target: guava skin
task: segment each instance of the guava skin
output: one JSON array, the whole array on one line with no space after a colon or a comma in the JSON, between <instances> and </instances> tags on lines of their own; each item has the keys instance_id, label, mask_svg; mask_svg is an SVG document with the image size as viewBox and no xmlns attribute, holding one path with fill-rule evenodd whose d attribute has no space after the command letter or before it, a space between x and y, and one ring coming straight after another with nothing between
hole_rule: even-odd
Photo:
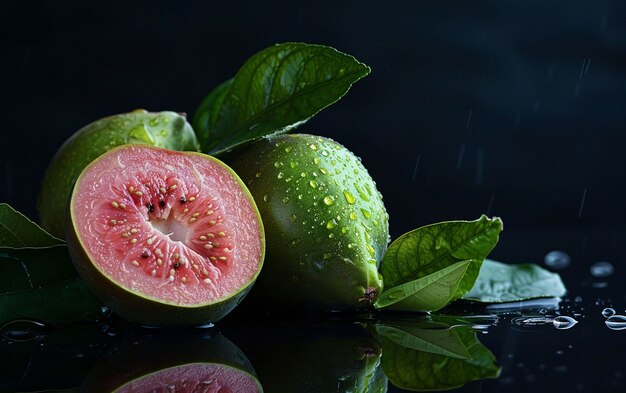
<instances>
[{"instance_id":1,"label":"guava skin","mask_svg":"<svg viewBox=\"0 0 626 393\"><path fill-rule=\"evenodd\" d=\"M388 217L381 196L367 171L356 156L344 147L331 139L305 134L293 134L264 138L224 159L243 179L256 201L266 230L267 250L265 267L259 278L260 289L254 291L256 296L271 296L273 304L309 304L325 310L356 309L368 307L383 290L383 281L377 269L388 244Z\"/></svg>"},{"instance_id":2,"label":"guava skin","mask_svg":"<svg viewBox=\"0 0 626 393\"><path fill-rule=\"evenodd\" d=\"M103 118L87 125L76 132L59 148L47 169L43 179L37 202L37 206L42 227L55 236L61 238L65 237L65 207L74 183L83 169L93 160L114 147L125 144L146 144L181 151L199 151L199 145L192 127L186 120L185 116L174 112L148 112L144 110L136 110L128 113L115 115Z\"/></svg>"},{"instance_id":3,"label":"guava skin","mask_svg":"<svg viewBox=\"0 0 626 393\"><path fill-rule=\"evenodd\" d=\"M261 246L258 269L255 274L246 285L230 296L214 303L194 306L190 305L168 304L130 291L115 282L94 265L76 229L73 202L82 179L92 166L97 165L98 161L106 159L108 155L121 151L130 150L131 146L118 146L89 163L78 177L69 201L65 215L66 225L66 239L69 253L75 268L92 292L106 305L116 313L125 319L136 324L149 327L172 327L199 326L218 321L232 311L246 296L254 284L264 263L266 246L264 230L260 214L249 191L241 179L234 171L221 161L214 157L195 152L179 152L176 154L198 156L218 164L241 186L241 191L250 202L255 214Z\"/></svg>"}]
</instances>

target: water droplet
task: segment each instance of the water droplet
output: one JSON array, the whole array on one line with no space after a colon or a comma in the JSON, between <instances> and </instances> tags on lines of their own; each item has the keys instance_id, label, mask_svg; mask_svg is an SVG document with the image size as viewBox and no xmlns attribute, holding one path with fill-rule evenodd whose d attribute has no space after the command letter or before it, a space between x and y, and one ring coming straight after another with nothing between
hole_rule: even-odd
<instances>
[{"instance_id":1,"label":"water droplet","mask_svg":"<svg viewBox=\"0 0 626 393\"><path fill-rule=\"evenodd\" d=\"M565 268L569 266L571 262L570 256L562 251L556 250L552 251L545 255L544 260L545 265L555 270L560 270Z\"/></svg>"},{"instance_id":2,"label":"water droplet","mask_svg":"<svg viewBox=\"0 0 626 393\"><path fill-rule=\"evenodd\" d=\"M160 136L162 137L166 137L168 136L168 132L165 130L161 130L160 132Z\"/></svg>"},{"instance_id":3,"label":"water droplet","mask_svg":"<svg viewBox=\"0 0 626 393\"><path fill-rule=\"evenodd\" d=\"M309 184L312 188L316 188L318 187L318 183L314 180L311 180L309 183Z\"/></svg>"},{"instance_id":4,"label":"water droplet","mask_svg":"<svg viewBox=\"0 0 626 393\"><path fill-rule=\"evenodd\" d=\"M371 256L373 257L375 253L375 250L371 245L367 244L366 247Z\"/></svg>"},{"instance_id":5,"label":"water droplet","mask_svg":"<svg viewBox=\"0 0 626 393\"><path fill-rule=\"evenodd\" d=\"M583 297L577 296L576 296L574 300L575 303L581 303L583 299L581 298Z\"/></svg>"},{"instance_id":6,"label":"water droplet","mask_svg":"<svg viewBox=\"0 0 626 393\"><path fill-rule=\"evenodd\" d=\"M333 205L334 201L333 197L329 195L326 195L323 200L325 204L329 206L332 205Z\"/></svg>"},{"instance_id":7,"label":"water droplet","mask_svg":"<svg viewBox=\"0 0 626 393\"><path fill-rule=\"evenodd\" d=\"M282 198L282 202L286 204L289 203L289 198L290 197L286 196Z\"/></svg>"},{"instance_id":8,"label":"water droplet","mask_svg":"<svg viewBox=\"0 0 626 393\"><path fill-rule=\"evenodd\" d=\"M128 134L128 138L128 142L137 141L154 145L155 143L153 136L145 127L143 124L137 126L130 130Z\"/></svg>"},{"instance_id":9,"label":"water droplet","mask_svg":"<svg viewBox=\"0 0 626 393\"><path fill-rule=\"evenodd\" d=\"M279 172L277 176L278 179L282 179L284 177L284 173L283 172Z\"/></svg>"},{"instance_id":10,"label":"water droplet","mask_svg":"<svg viewBox=\"0 0 626 393\"><path fill-rule=\"evenodd\" d=\"M319 271L323 270L325 268L326 264L326 262L321 260L315 260L313 263L314 268Z\"/></svg>"},{"instance_id":11,"label":"water droplet","mask_svg":"<svg viewBox=\"0 0 626 393\"><path fill-rule=\"evenodd\" d=\"M329 153L327 152L329 151L324 150L320 153L324 156L327 157Z\"/></svg>"},{"instance_id":12,"label":"water droplet","mask_svg":"<svg viewBox=\"0 0 626 393\"><path fill-rule=\"evenodd\" d=\"M371 217L371 213L367 210L365 209L361 209L361 211L366 219L369 219Z\"/></svg>"},{"instance_id":13,"label":"water droplet","mask_svg":"<svg viewBox=\"0 0 626 393\"><path fill-rule=\"evenodd\" d=\"M352 220L356 220L357 218L357 216L355 212L351 212L349 215L349 218Z\"/></svg>"},{"instance_id":14,"label":"water droplet","mask_svg":"<svg viewBox=\"0 0 626 393\"><path fill-rule=\"evenodd\" d=\"M312 144L308 146L313 150L317 150L317 146L315 144Z\"/></svg>"},{"instance_id":15,"label":"water droplet","mask_svg":"<svg viewBox=\"0 0 626 393\"><path fill-rule=\"evenodd\" d=\"M293 168L297 167L299 165L295 162L290 162L290 167Z\"/></svg>"},{"instance_id":16,"label":"water droplet","mask_svg":"<svg viewBox=\"0 0 626 393\"><path fill-rule=\"evenodd\" d=\"M152 127L154 127L159 124L159 119L157 118L153 118L149 121L149 125Z\"/></svg>"},{"instance_id":17,"label":"water droplet","mask_svg":"<svg viewBox=\"0 0 626 393\"><path fill-rule=\"evenodd\" d=\"M317 157L316 156L313 160L314 164L319 165L320 163L320 159Z\"/></svg>"},{"instance_id":18,"label":"water droplet","mask_svg":"<svg viewBox=\"0 0 626 393\"><path fill-rule=\"evenodd\" d=\"M287 153L291 152L292 148L291 147L287 147L283 150Z\"/></svg>"},{"instance_id":19,"label":"water droplet","mask_svg":"<svg viewBox=\"0 0 626 393\"><path fill-rule=\"evenodd\" d=\"M330 229L334 228L335 224L337 224L333 221L335 220L329 220L326 225L327 230L328 229Z\"/></svg>"},{"instance_id":20,"label":"water droplet","mask_svg":"<svg viewBox=\"0 0 626 393\"><path fill-rule=\"evenodd\" d=\"M323 256L324 259L327 260L331 258L332 256L332 254L328 253L324 253Z\"/></svg>"},{"instance_id":21,"label":"water droplet","mask_svg":"<svg viewBox=\"0 0 626 393\"><path fill-rule=\"evenodd\" d=\"M321 173L326 175L327 174L328 174L327 170L325 168L321 168L319 169Z\"/></svg>"},{"instance_id":22,"label":"water droplet","mask_svg":"<svg viewBox=\"0 0 626 393\"><path fill-rule=\"evenodd\" d=\"M622 330L626 329L626 316L620 315L613 315L606 319L605 323L609 329L614 330Z\"/></svg>"},{"instance_id":23,"label":"water droplet","mask_svg":"<svg viewBox=\"0 0 626 393\"><path fill-rule=\"evenodd\" d=\"M615 310L612 308L605 308L604 310L603 308L602 315L606 318L608 318L616 314Z\"/></svg>"},{"instance_id":24,"label":"water droplet","mask_svg":"<svg viewBox=\"0 0 626 393\"><path fill-rule=\"evenodd\" d=\"M306 177L306 174L307 173L303 172L299 175L302 177Z\"/></svg>"},{"instance_id":25,"label":"water droplet","mask_svg":"<svg viewBox=\"0 0 626 393\"><path fill-rule=\"evenodd\" d=\"M613 265L609 262L603 261L602 261L594 263L590 268L590 273L595 277L608 277L612 275L614 271L614 269Z\"/></svg>"},{"instance_id":26,"label":"water droplet","mask_svg":"<svg viewBox=\"0 0 626 393\"><path fill-rule=\"evenodd\" d=\"M49 326L42 322L25 319L18 319L6 323L0 327L0 336L11 341L30 341L39 339L45 336L49 332L50 328Z\"/></svg>"},{"instance_id":27,"label":"water droplet","mask_svg":"<svg viewBox=\"0 0 626 393\"><path fill-rule=\"evenodd\" d=\"M263 197L264 202L267 202L268 200L268 196L266 193Z\"/></svg>"},{"instance_id":28,"label":"water droplet","mask_svg":"<svg viewBox=\"0 0 626 393\"><path fill-rule=\"evenodd\" d=\"M258 171L255 175L256 178L259 178L261 175L260 171L259 173Z\"/></svg>"},{"instance_id":29,"label":"water droplet","mask_svg":"<svg viewBox=\"0 0 626 393\"><path fill-rule=\"evenodd\" d=\"M295 214L293 214L289 217L290 221L295 222L297 218Z\"/></svg>"},{"instance_id":30,"label":"water droplet","mask_svg":"<svg viewBox=\"0 0 626 393\"><path fill-rule=\"evenodd\" d=\"M345 198L348 203L350 204L354 204L356 203L356 199L353 194L352 195L349 191L345 190L344 193Z\"/></svg>"},{"instance_id":31,"label":"water droplet","mask_svg":"<svg viewBox=\"0 0 626 393\"><path fill-rule=\"evenodd\" d=\"M571 328L579 322L568 316L556 316L552 322L555 328L559 329L560 330L570 329Z\"/></svg>"},{"instance_id":32,"label":"water droplet","mask_svg":"<svg viewBox=\"0 0 626 393\"><path fill-rule=\"evenodd\" d=\"M348 228L344 226L344 227L341 228L341 232L345 234L346 233L348 232Z\"/></svg>"},{"instance_id":33,"label":"water droplet","mask_svg":"<svg viewBox=\"0 0 626 393\"><path fill-rule=\"evenodd\" d=\"M277 169L278 168L284 165L283 164L282 162L275 162L274 165Z\"/></svg>"}]
</instances>

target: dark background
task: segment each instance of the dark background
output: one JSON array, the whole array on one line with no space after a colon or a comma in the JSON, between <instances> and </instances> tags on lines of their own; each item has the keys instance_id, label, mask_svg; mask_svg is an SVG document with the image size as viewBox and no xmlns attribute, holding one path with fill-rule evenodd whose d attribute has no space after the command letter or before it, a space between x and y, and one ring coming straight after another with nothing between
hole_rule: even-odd
<instances>
[{"instance_id":1,"label":"dark background","mask_svg":"<svg viewBox=\"0 0 626 393\"><path fill-rule=\"evenodd\" d=\"M0 198L34 218L40 178L57 148L75 131L100 117L141 108L192 113L204 96L214 87L231 76L254 53L277 42L300 41L330 45L353 56L372 67L372 74L355 84L341 101L322 112L299 130L335 138L359 155L380 187L390 216L392 237L419 226L441 220L477 218L481 213L502 216L506 227L493 257L512 262L541 262L546 252L560 248L572 255L572 267L561 273L572 298L581 294L590 318L558 338L530 334L519 337L505 326L484 338L505 368L501 380L484 385L486 391L497 391L514 381L520 389L551 388L623 390L624 338L604 327L599 311L607 304L624 311L623 270L626 212L623 201L626 184L624 147L626 123L626 3L622 1L395 1L310 2L176 1L63 1L33 2L0 0ZM595 288L589 274L590 263L605 259L615 264L617 270L608 288ZM523 364L552 364L564 349L570 371L533 371L533 380ZM470 385L468 391L481 390L483 385Z\"/></svg>"},{"instance_id":2,"label":"dark background","mask_svg":"<svg viewBox=\"0 0 626 393\"><path fill-rule=\"evenodd\" d=\"M181 111L191 115L203 97L220 82L232 76L250 55L277 42L302 41L329 45L353 55L373 68L371 75L354 85L346 97L300 128L301 132L315 133L337 139L361 157L383 193L391 220L392 237L421 225L447 219L473 219L484 213L503 217L506 229L621 224L625 223L624 190L625 184L624 131L626 123L626 3L619 1L507 1L413 1L386 3L378 1L340 2L245 2L165 1L99 2L59 1L40 2L2 1L0 11L1 52L0 197L33 218L40 179L54 152L73 132L97 118L138 108Z\"/></svg>"}]
</instances>

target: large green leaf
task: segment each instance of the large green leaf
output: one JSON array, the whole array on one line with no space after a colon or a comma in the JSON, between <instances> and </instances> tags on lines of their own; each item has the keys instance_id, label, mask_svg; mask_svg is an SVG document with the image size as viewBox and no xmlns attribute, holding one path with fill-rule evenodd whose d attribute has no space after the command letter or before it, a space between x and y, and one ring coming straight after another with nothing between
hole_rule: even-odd
<instances>
[{"instance_id":1,"label":"large green leaf","mask_svg":"<svg viewBox=\"0 0 626 393\"><path fill-rule=\"evenodd\" d=\"M457 290L451 300L458 299L472 288L480 270L482 262L497 243L502 227L502 222L498 217L490 218L484 215L474 221L452 221L433 224L416 229L401 236L390 245L381 263L381 273L385 281L385 288L392 288L429 275L461 261L471 260L466 272L458 286Z\"/></svg>"},{"instance_id":2,"label":"large green leaf","mask_svg":"<svg viewBox=\"0 0 626 393\"><path fill-rule=\"evenodd\" d=\"M202 144L202 151L209 154L218 154L246 142L271 134L287 132L310 118L345 95L353 83L370 73L370 68L353 57L326 46L298 43L284 43L272 46L254 55L242 66L233 79L220 85L205 98L194 115L193 125Z\"/></svg>"},{"instance_id":3,"label":"large green leaf","mask_svg":"<svg viewBox=\"0 0 626 393\"><path fill-rule=\"evenodd\" d=\"M429 346L423 346L405 345L415 343L414 338L418 333L414 330L404 332L408 337L402 338L397 336L403 332L397 326L391 337L387 335L390 330L381 330L376 326L377 336L383 349L382 366L385 373L392 384L402 389L414 391L450 390L461 386L468 382L498 377L500 370L492 353L477 340L476 333L468 326L462 326L451 328L452 332L444 339L450 341L446 344L451 348L454 347L457 356L451 356L443 351L441 342L431 342ZM468 357L459 357L459 345L464 348L463 353L468 353ZM421 338L427 337L421 334Z\"/></svg>"},{"instance_id":4,"label":"large green leaf","mask_svg":"<svg viewBox=\"0 0 626 393\"><path fill-rule=\"evenodd\" d=\"M378 309L384 308L403 311L415 311L419 310L428 311L433 311L438 310L446 306L453 300L456 292L472 261L466 260L451 265L427 276L405 283L384 291L373 305Z\"/></svg>"},{"instance_id":5,"label":"large green leaf","mask_svg":"<svg viewBox=\"0 0 626 393\"><path fill-rule=\"evenodd\" d=\"M535 264L506 264L491 260L485 260L472 290L464 295L463 299L491 303L512 302L543 297L560 297L566 293L566 289L559 275L548 271Z\"/></svg>"},{"instance_id":6,"label":"large green leaf","mask_svg":"<svg viewBox=\"0 0 626 393\"><path fill-rule=\"evenodd\" d=\"M57 238L49 234L44 230L21 213L15 210L9 205L5 203L0 203L0 248L34 248L49 247L64 244L63 240Z\"/></svg>"}]
</instances>

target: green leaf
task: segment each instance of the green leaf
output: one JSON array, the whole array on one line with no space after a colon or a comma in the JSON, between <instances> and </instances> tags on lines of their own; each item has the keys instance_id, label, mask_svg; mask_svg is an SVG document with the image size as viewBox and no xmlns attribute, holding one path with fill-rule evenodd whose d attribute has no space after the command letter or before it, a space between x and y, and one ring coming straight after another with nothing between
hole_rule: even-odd
<instances>
[{"instance_id":1,"label":"green leaf","mask_svg":"<svg viewBox=\"0 0 626 393\"><path fill-rule=\"evenodd\" d=\"M414 349L419 351L442 355L459 359L468 359L472 357L459 337L455 329L427 329L408 326L394 326L383 324L379 324L375 326L376 334L384 337L405 348Z\"/></svg>"},{"instance_id":2,"label":"green leaf","mask_svg":"<svg viewBox=\"0 0 626 393\"><path fill-rule=\"evenodd\" d=\"M472 260L451 301L460 298L472 288L477 277L483 260L495 246L502 228L502 222L499 217L489 218L483 214L477 221L449 221L425 226L404 234L393 242L388 249L381 263L381 271L387 288L392 288L429 275L461 261Z\"/></svg>"},{"instance_id":3,"label":"green leaf","mask_svg":"<svg viewBox=\"0 0 626 393\"><path fill-rule=\"evenodd\" d=\"M101 302L97 300L87 287L83 280L76 278L28 290L9 292L0 294L0 324L16 319L34 319L54 324L100 319L108 312Z\"/></svg>"},{"instance_id":4,"label":"green leaf","mask_svg":"<svg viewBox=\"0 0 626 393\"><path fill-rule=\"evenodd\" d=\"M3 273L0 277L0 294L25 290L40 288L46 285L55 283L72 278L76 278L78 275L72 263L66 246L57 246L53 247L38 249L0 249L0 267Z\"/></svg>"},{"instance_id":5,"label":"green leaf","mask_svg":"<svg viewBox=\"0 0 626 393\"><path fill-rule=\"evenodd\" d=\"M251 57L236 74L232 82L228 81L219 86L206 97L194 115L194 127L202 143L202 152L215 155L252 140L271 134L287 132L306 121L320 111L340 99L349 89L353 83L370 73L370 68L353 57L326 46L298 43L281 43L265 49Z\"/></svg>"},{"instance_id":6,"label":"green leaf","mask_svg":"<svg viewBox=\"0 0 626 393\"><path fill-rule=\"evenodd\" d=\"M233 77L221 84L210 92L203 100L195 112L193 120L193 127L196 132L196 135L201 146L204 148L209 142L210 130L215 130L215 124L219 116L223 101L234 79Z\"/></svg>"},{"instance_id":7,"label":"green leaf","mask_svg":"<svg viewBox=\"0 0 626 393\"><path fill-rule=\"evenodd\" d=\"M471 291L464 295L463 299L491 303L512 302L543 297L561 297L566 293L566 289L559 275L548 271L535 264L506 264L491 260L485 260L475 284Z\"/></svg>"},{"instance_id":8,"label":"green leaf","mask_svg":"<svg viewBox=\"0 0 626 393\"><path fill-rule=\"evenodd\" d=\"M0 203L0 248L36 248L49 247L64 244L62 240L55 237L49 234L43 229L6 203Z\"/></svg>"},{"instance_id":9,"label":"green leaf","mask_svg":"<svg viewBox=\"0 0 626 393\"><path fill-rule=\"evenodd\" d=\"M415 311L419 310L432 311L441 309L451 302L469 266L473 260L466 260L454 264L429 275L392 288L384 291L377 300L374 305L377 309L385 308L402 311Z\"/></svg>"},{"instance_id":10,"label":"green leaf","mask_svg":"<svg viewBox=\"0 0 626 393\"><path fill-rule=\"evenodd\" d=\"M465 358L453 357L446 354L437 352L428 347L422 348L403 345L414 341L410 338L389 337L382 334L376 334L383 349L382 360L382 367L390 382L399 388L414 391L448 390L462 386L468 382L491 378L498 378L501 368L497 365L494 355L478 341L476 334L470 327L464 326L452 328L448 340L455 340L455 345L461 345L469 356ZM409 331L406 335L415 335L416 331ZM431 342L432 346L442 345ZM456 336L459 341L451 338ZM377 325L377 330L381 328ZM394 334L400 332L396 330Z\"/></svg>"}]
</instances>

